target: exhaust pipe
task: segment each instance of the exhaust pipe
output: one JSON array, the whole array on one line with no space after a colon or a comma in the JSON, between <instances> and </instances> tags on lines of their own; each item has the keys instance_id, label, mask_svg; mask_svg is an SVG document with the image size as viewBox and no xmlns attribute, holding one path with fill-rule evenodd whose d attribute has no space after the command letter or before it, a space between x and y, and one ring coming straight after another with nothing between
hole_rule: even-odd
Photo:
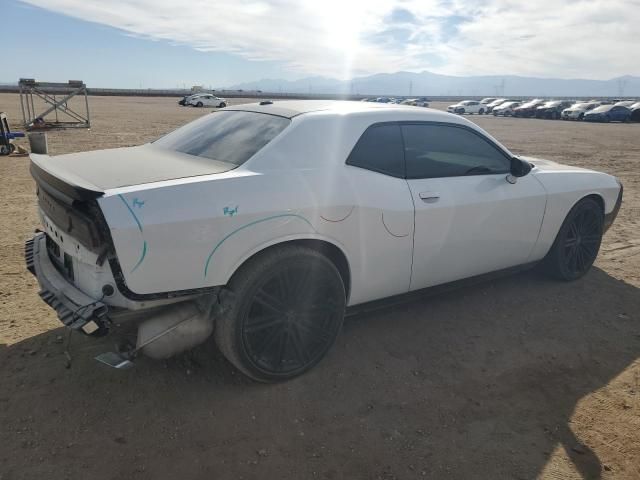
<instances>
[{"instance_id":1,"label":"exhaust pipe","mask_svg":"<svg viewBox=\"0 0 640 480\"><path fill-rule=\"evenodd\" d=\"M96 360L114 368L123 369L133 366L132 360L138 352L157 360L165 359L192 348L202 343L212 334L214 326L214 298L182 302L165 307L150 316L139 325L136 346L133 350L126 353L106 352L97 356Z\"/></svg>"}]
</instances>

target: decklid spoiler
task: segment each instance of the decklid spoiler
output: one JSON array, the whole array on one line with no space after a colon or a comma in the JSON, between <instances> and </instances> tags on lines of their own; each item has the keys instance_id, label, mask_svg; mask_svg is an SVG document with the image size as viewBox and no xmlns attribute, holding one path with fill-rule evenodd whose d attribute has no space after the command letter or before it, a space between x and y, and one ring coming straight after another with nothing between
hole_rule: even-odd
<instances>
[{"instance_id":1,"label":"decklid spoiler","mask_svg":"<svg viewBox=\"0 0 640 480\"><path fill-rule=\"evenodd\" d=\"M148 144L141 146L93 151L56 156L31 154L31 172L38 183L45 182L61 192L73 198L97 198L110 189L174 179L227 172L236 167L236 165L168 150Z\"/></svg>"}]
</instances>

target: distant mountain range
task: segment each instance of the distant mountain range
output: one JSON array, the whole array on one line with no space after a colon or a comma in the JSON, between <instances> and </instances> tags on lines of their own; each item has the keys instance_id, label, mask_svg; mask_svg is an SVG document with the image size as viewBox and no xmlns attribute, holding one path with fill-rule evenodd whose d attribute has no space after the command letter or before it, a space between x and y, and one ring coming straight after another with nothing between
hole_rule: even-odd
<instances>
[{"instance_id":1,"label":"distant mountain range","mask_svg":"<svg viewBox=\"0 0 640 480\"><path fill-rule=\"evenodd\" d=\"M565 79L525 77L512 75L472 76L449 76L424 71L419 73L407 72L400 72L359 77L346 81L323 77L311 77L293 81L278 79L266 79L234 85L226 88L233 90L260 90L273 93L326 94L357 94L379 96L383 95L398 96L502 96L579 97L640 97L640 77L632 76L624 76L607 80Z\"/></svg>"}]
</instances>

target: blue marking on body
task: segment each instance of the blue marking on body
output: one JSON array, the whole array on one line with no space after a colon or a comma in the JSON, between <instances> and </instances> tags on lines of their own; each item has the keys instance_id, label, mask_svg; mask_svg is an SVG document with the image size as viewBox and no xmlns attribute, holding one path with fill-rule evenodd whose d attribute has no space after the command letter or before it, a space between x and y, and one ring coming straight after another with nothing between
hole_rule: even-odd
<instances>
[{"instance_id":1,"label":"blue marking on body","mask_svg":"<svg viewBox=\"0 0 640 480\"><path fill-rule=\"evenodd\" d=\"M206 278L210 262L213 256L220 246L229 238L240 231L245 229L251 226L270 220L278 218L289 217L293 217L302 220L306 223L316 232L316 230L311 223L307 219L300 215L294 214L280 214L254 221L242 226L234 230L219 241L209 255L206 261L204 271L204 277Z\"/></svg>"},{"instance_id":2,"label":"blue marking on body","mask_svg":"<svg viewBox=\"0 0 640 480\"><path fill-rule=\"evenodd\" d=\"M143 231L143 227L142 227L141 223L132 209L129 205L128 203L122 195L123 194L118 194L118 196L122 201L125 205L130 213L134 219L141 233Z\"/></svg>"},{"instance_id":3,"label":"blue marking on body","mask_svg":"<svg viewBox=\"0 0 640 480\"><path fill-rule=\"evenodd\" d=\"M135 266L134 266L130 272L131 273L133 273L142 263L146 255L147 251L147 243L145 239L143 242L143 247L140 259L138 261Z\"/></svg>"},{"instance_id":4,"label":"blue marking on body","mask_svg":"<svg viewBox=\"0 0 640 480\"><path fill-rule=\"evenodd\" d=\"M141 223L132 209L122 194L118 194L118 196L122 201L125 205L138 226L140 232L143 234L143 228ZM134 267L129 271L132 273L141 265L146 255L147 251L147 243L143 237L143 242L141 254L140 258ZM133 200L135 206L137 201L140 208L145 202L139 202L137 198Z\"/></svg>"},{"instance_id":5,"label":"blue marking on body","mask_svg":"<svg viewBox=\"0 0 640 480\"><path fill-rule=\"evenodd\" d=\"M234 207L236 208L226 207L224 207L223 212L224 215L227 216L231 216L235 215L238 211L238 206Z\"/></svg>"}]
</instances>

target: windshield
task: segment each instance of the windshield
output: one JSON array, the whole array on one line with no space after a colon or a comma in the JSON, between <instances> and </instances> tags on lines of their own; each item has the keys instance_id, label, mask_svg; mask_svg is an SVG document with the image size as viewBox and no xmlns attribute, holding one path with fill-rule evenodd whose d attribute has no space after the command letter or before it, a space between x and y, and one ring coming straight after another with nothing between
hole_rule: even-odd
<instances>
[{"instance_id":1,"label":"windshield","mask_svg":"<svg viewBox=\"0 0 640 480\"><path fill-rule=\"evenodd\" d=\"M290 123L289 119L272 115L252 112L238 111L226 111L222 110L203 117L184 126L155 141L153 145L187 154L238 165L242 164L250 158L286 128Z\"/></svg>"},{"instance_id":2,"label":"windshield","mask_svg":"<svg viewBox=\"0 0 640 480\"><path fill-rule=\"evenodd\" d=\"M592 110L592 112L597 113L609 111L613 106L611 105L603 105L601 106L596 108Z\"/></svg>"}]
</instances>

